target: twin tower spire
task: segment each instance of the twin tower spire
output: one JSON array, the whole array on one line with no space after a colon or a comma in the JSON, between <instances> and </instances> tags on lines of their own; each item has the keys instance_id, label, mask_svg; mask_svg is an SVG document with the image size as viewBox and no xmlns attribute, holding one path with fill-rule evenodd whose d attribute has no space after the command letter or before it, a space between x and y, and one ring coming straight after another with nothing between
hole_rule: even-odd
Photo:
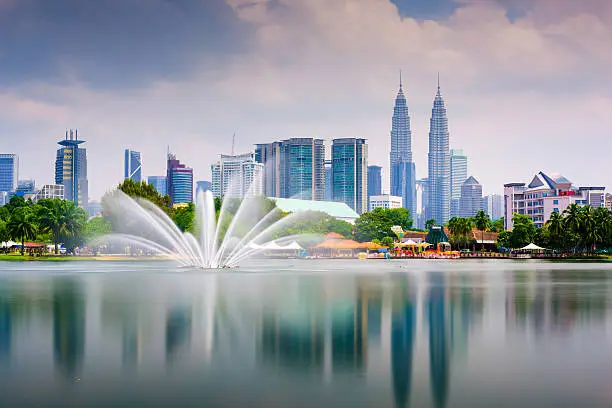
<instances>
[{"instance_id":1,"label":"twin tower spire","mask_svg":"<svg viewBox=\"0 0 612 408\"><path fill-rule=\"evenodd\" d=\"M425 214L421 214L428 219L435 219L438 224L448 221L450 217L450 161L449 138L446 111L440 88L440 75L438 71L437 80L437 91L434 101L430 123L428 165L428 177L426 185L428 198L425 207ZM410 210L412 218L416 220L417 213L423 213L420 207L417 212L416 193L416 172L412 149L412 137L409 112L403 89L402 71L400 69L399 78L399 88L395 103L392 121L390 159L390 186L391 194L402 197L404 207Z\"/></svg>"}]
</instances>

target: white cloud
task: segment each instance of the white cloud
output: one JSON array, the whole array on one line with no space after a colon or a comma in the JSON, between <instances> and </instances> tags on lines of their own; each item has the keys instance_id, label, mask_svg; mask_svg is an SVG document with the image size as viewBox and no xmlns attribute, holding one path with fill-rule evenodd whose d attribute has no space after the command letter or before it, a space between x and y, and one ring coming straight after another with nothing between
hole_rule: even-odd
<instances>
[{"instance_id":1,"label":"white cloud","mask_svg":"<svg viewBox=\"0 0 612 408\"><path fill-rule=\"evenodd\" d=\"M612 125L612 101L607 68L612 60L610 48L610 10L606 2L592 2L580 9L575 1L551 10L549 0L522 1L530 10L525 16L511 22L500 3L468 1L451 17L442 21L420 21L399 17L396 7L386 0L279 0L280 6L270 7L263 1L227 0L239 18L255 27L250 49L222 66L203 65L195 76L158 82L144 90L100 92L75 84L65 87L52 87L39 84L16 88L13 97L22 98L18 111L44 121L37 134L27 131L21 137L39 147L21 150L23 167L34 168L34 177L51 179L52 169L38 165L37 156L53 157L53 142L61 137L65 127L78 126L90 150L90 182L95 198L122 178L122 149L129 146L143 151L145 174L164 174L164 154L167 143L188 164L195 168L197 179L209 179L209 166L220 152L228 152L234 130L242 151L254 144L293 136L332 137L367 137L370 141L370 155L372 163L386 163L393 100L396 92L398 69L403 69L413 127L413 147L419 175L426 175L427 139L429 115L435 90L436 71L441 71L443 93L447 101L452 147L465 148L470 158L470 172L483 183L486 192L500 192L504 182L525 180L541 169L561 172L577 183L607 184L611 168L607 155L607 141ZM27 118L10 116L7 120L19 123ZM0 108L13 103L0 97Z\"/></svg>"}]
</instances>

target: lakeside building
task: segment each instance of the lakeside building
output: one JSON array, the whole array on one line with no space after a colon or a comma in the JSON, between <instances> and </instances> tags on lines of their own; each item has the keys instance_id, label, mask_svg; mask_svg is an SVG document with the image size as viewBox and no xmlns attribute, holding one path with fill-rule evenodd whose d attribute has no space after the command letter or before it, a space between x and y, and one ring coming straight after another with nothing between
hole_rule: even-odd
<instances>
[{"instance_id":1,"label":"lakeside building","mask_svg":"<svg viewBox=\"0 0 612 408\"><path fill-rule=\"evenodd\" d=\"M185 204L193 202L193 170L180 162L175 155L169 153L167 163L167 192L171 199L172 205Z\"/></svg>"},{"instance_id":2,"label":"lakeside building","mask_svg":"<svg viewBox=\"0 0 612 408\"><path fill-rule=\"evenodd\" d=\"M88 193L87 164L87 153L85 148L79 147L86 141L78 139L78 130L72 130L66 131L65 139L58 142L61 147L57 151L55 169L55 184L60 184L64 185L64 199L71 201L82 207L86 206L89 200Z\"/></svg>"},{"instance_id":3,"label":"lakeside building","mask_svg":"<svg viewBox=\"0 0 612 408\"><path fill-rule=\"evenodd\" d=\"M550 217L553 212L562 212L573 203L580 205L589 205L593 207L605 207L605 187L576 187L566 178L557 174L548 175L543 172L538 172L529 183L509 183L504 185L504 221L506 230L511 230L513 225L512 218L515 213L528 215L533 220L536 227L541 228Z\"/></svg>"},{"instance_id":4,"label":"lakeside building","mask_svg":"<svg viewBox=\"0 0 612 408\"><path fill-rule=\"evenodd\" d=\"M401 208L403 203L402 201L402 197L394 196L386 194L384 195L374 195L369 197L369 211L373 211L376 208L383 208L390 209Z\"/></svg>"},{"instance_id":5,"label":"lakeside building","mask_svg":"<svg viewBox=\"0 0 612 408\"><path fill-rule=\"evenodd\" d=\"M322 139L306 138L291 138L286 140L263 144L256 144L255 161L264 165L263 178L264 194L269 197L296 198L308 200L325 200L325 147Z\"/></svg>"},{"instance_id":6,"label":"lakeside building","mask_svg":"<svg viewBox=\"0 0 612 408\"><path fill-rule=\"evenodd\" d=\"M214 197L245 198L243 197L264 195L264 186L263 182L264 164L260 163L255 160L255 153L246 153L237 155L220 155L220 160L215 164L211 166L212 178L212 191Z\"/></svg>"},{"instance_id":7,"label":"lakeside building","mask_svg":"<svg viewBox=\"0 0 612 408\"><path fill-rule=\"evenodd\" d=\"M370 165L368 168L367 180L368 190L368 198L374 196L378 196L382 194L382 166Z\"/></svg>"},{"instance_id":8,"label":"lakeside building","mask_svg":"<svg viewBox=\"0 0 612 408\"><path fill-rule=\"evenodd\" d=\"M416 214L416 171L412 151L412 137L409 111L403 89L401 71L399 89L395 99L390 136L391 140L390 157L390 191L391 195L401 197L404 205L412 214Z\"/></svg>"},{"instance_id":9,"label":"lakeside building","mask_svg":"<svg viewBox=\"0 0 612 408\"><path fill-rule=\"evenodd\" d=\"M359 214L366 212L368 207L367 190L367 163L368 151L365 139L351 138L341 138L332 140L332 165L333 201L346 203L352 209Z\"/></svg>"},{"instance_id":10,"label":"lakeside building","mask_svg":"<svg viewBox=\"0 0 612 408\"><path fill-rule=\"evenodd\" d=\"M124 179L130 179L136 182L140 182L143 180L142 175L142 169L141 154L140 152L128 149L125 149L124 162Z\"/></svg>"},{"instance_id":11,"label":"lakeside building","mask_svg":"<svg viewBox=\"0 0 612 408\"><path fill-rule=\"evenodd\" d=\"M332 217L354 224L359 215L345 203L341 202L318 201L310 200L279 198L272 197L270 199L275 201L277 207L284 212L291 213L307 211L311 211L322 212Z\"/></svg>"},{"instance_id":12,"label":"lakeside building","mask_svg":"<svg viewBox=\"0 0 612 408\"><path fill-rule=\"evenodd\" d=\"M18 155L14 154L0 154L0 192L10 193L16 191L18 183L19 169L19 160Z\"/></svg>"},{"instance_id":13,"label":"lakeside building","mask_svg":"<svg viewBox=\"0 0 612 408\"><path fill-rule=\"evenodd\" d=\"M459 216L459 208L462 191L462 185L468 178L468 159L463 150L461 149L450 149L450 166L451 188L450 198L451 202L451 216Z\"/></svg>"},{"instance_id":14,"label":"lakeside building","mask_svg":"<svg viewBox=\"0 0 612 408\"><path fill-rule=\"evenodd\" d=\"M155 189L161 196L164 196L168 194L167 185L167 177L165 176L149 176L148 179L148 184L151 184Z\"/></svg>"},{"instance_id":15,"label":"lakeside building","mask_svg":"<svg viewBox=\"0 0 612 408\"><path fill-rule=\"evenodd\" d=\"M64 185L60 184L46 184L48 185L43 185L41 189L37 192L36 197L36 201L43 199L59 199L63 200L65 197L65 189Z\"/></svg>"},{"instance_id":16,"label":"lakeside building","mask_svg":"<svg viewBox=\"0 0 612 408\"><path fill-rule=\"evenodd\" d=\"M458 216L464 218L474 217L480 210L483 210L482 185L472 176L471 176L461 184L461 192L458 211Z\"/></svg>"},{"instance_id":17,"label":"lakeside building","mask_svg":"<svg viewBox=\"0 0 612 408\"><path fill-rule=\"evenodd\" d=\"M605 196L605 206L608 210L612 211L612 194L608 193Z\"/></svg>"},{"instance_id":18,"label":"lakeside building","mask_svg":"<svg viewBox=\"0 0 612 408\"><path fill-rule=\"evenodd\" d=\"M428 164L428 183L427 190L428 194L427 213L426 218L435 220L438 225L442 225L448 221L450 217L451 177L450 162L449 135L447 113L444 100L441 94L440 84L438 79L438 86L436 95L434 100L430 122Z\"/></svg>"},{"instance_id":19,"label":"lakeside building","mask_svg":"<svg viewBox=\"0 0 612 408\"><path fill-rule=\"evenodd\" d=\"M500 219L504 216L503 212L504 208L504 199L503 195L498 194L489 195L484 197L483 202L484 209L491 219L491 220L495 220Z\"/></svg>"}]
</instances>

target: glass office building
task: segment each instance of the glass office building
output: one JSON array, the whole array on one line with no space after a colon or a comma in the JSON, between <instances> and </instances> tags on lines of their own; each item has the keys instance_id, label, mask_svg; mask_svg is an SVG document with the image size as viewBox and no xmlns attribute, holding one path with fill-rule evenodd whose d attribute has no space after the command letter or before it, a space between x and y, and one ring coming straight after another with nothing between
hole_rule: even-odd
<instances>
[{"instance_id":1,"label":"glass office building","mask_svg":"<svg viewBox=\"0 0 612 408\"><path fill-rule=\"evenodd\" d=\"M142 182L142 170L141 153L139 152L128 149L125 150L124 167L124 179L130 179L136 182Z\"/></svg>"},{"instance_id":2,"label":"glass office building","mask_svg":"<svg viewBox=\"0 0 612 408\"><path fill-rule=\"evenodd\" d=\"M187 167L178 160L174 154L168 154L167 167L167 191L170 196L173 205L189 203L193 202L193 170Z\"/></svg>"},{"instance_id":3,"label":"glass office building","mask_svg":"<svg viewBox=\"0 0 612 408\"><path fill-rule=\"evenodd\" d=\"M82 207L88 204L87 153L85 148L79 147L86 141L78 139L78 132L71 130L66 132L65 139L58 142L61 147L57 150L55 172L55 184L60 184L64 185L64 189L65 199L71 201Z\"/></svg>"},{"instance_id":4,"label":"glass office building","mask_svg":"<svg viewBox=\"0 0 612 408\"><path fill-rule=\"evenodd\" d=\"M17 154L0 154L0 192L12 192L16 191L18 180L19 160Z\"/></svg>"},{"instance_id":5,"label":"glass office building","mask_svg":"<svg viewBox=\"0 0 612 408\"><path fill-rule=\"evenodd\" d=\"M149 176L148 179L148 184L151 184L156 190L160 195L164 196L168 194L167 185L167 177L165 176Z\"/></svg>"},{"instance_id":6,"label":"glass office building","mask_svg":"<svg viewBox=\"0 0 612 408\"><path fill-rule=\"evenodd\" d=\"M366 212L368 208L367 185L367 145L365 139L347 138L334 139L332 143L332 172L333 194L333 201L346 203L350 207L359 214Z\"/></svg>"}]
</instances>

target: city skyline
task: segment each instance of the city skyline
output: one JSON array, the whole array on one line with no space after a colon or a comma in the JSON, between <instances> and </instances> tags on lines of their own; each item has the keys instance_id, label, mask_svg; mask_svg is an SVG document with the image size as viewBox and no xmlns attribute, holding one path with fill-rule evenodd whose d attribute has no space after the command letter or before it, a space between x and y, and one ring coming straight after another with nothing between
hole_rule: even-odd
<instances>
[{"instance_id":1,"label":"city skyline","mask_svg":"<svg viewBox=\"0 0 612 408\"><path fill-rule=\"evenodd\" d=\"M67 127L76 126L88 142L91 196L95 201L124 178L120 163L124 149L133 146L147 158L146 175L164 174L166 144L195 169L195 179L210 179L208 167L222 151L230 151L232 134L243 148L261 141L294 137L319 137L325 140L344 137L364 137L370 142L370 164L388 165L389 95L397 91L397 70L404 69L403 82L409 96L414 157L418 178L426 177L428 116L435 73L441 70L452 116L453 147L461 147L470 153L470 171L477 176L487 194L499 193L504 183L541 170L571 174L577 184L608 185L612 167L604 149L592 149L612 127L612 103L607 68L612 60L607 50L612 8L609 2L592 1L585 5L568 2L548 8L549 0L452 1L422 2L363 0L353 3L353 13L342 2L328 8L320 1L281 0L275 8L241 0L176 3L154 0L138 14L122 2L110 0L106 7L88 3L77 9L59 0L60 13L18 2L0 2L1 31L9 43L0 50L10 64L0 66L0 131L4 139L17 138L20 142L2 151L20 155L22 177L43 185L54 183L48 170L55 157L51 148ZM582 143L553 155L542 155L549 145L574 143L578 136ZM358 27L385 27L365 37ZM589 157L591 167L575 157ZM122 37L122 49L111 46ZM305 43L311 32L318 34Z\"/></svg>"}]
</instances>

